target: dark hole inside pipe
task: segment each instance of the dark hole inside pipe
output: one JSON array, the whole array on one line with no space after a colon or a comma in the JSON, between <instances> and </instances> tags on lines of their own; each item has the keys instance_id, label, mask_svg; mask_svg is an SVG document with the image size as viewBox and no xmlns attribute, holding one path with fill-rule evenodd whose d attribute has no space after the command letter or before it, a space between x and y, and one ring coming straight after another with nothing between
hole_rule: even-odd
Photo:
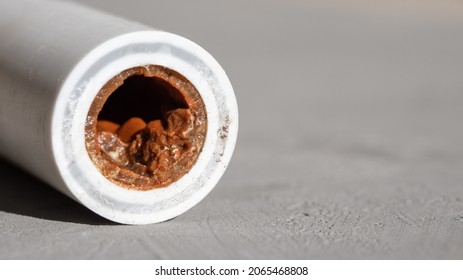
<instances>
[{"instance_id":1,"label":"dark hole inside pipe","mask_svg":"<svg viewBox=\"0 0 463 280\"><path fill-rule=\"evenodd\" d=\"M142 75L134 75L124 80L123 84L112 93L104 104L102 109L99 114L98 120L105 120L114 122L121 125L130 118L134 117L138 117L142 119L147 123L153 120L159 119L165 122L164 113L170 110L180 108L188 108L187 103L178 89L162 79L154 77L146 77Z\"/></svg>"}]
</instances>

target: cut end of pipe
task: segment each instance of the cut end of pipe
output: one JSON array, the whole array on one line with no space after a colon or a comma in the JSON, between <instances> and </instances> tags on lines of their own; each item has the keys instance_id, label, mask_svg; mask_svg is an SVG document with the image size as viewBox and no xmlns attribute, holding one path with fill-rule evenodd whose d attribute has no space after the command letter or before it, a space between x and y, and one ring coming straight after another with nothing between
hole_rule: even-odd
<instances>
[{"instance_id":1,"label":"cut end of pipe","mask_svg":"<svg viewBox=\"0 0 463 280\"><path fill-rule=\"evenodd\" d=\"M136 67L123 71L106 83L96 96L89 110L85 128L85 138L86 148L90 158L101 174L114 183L127 189L144 191L168 186L182 177L193 167L203 147L207 129L207 117L204 103L199 93L192 83L180 74L165 67L154 65L149 65L141 67Z\"/></svg>"}]
</instances>

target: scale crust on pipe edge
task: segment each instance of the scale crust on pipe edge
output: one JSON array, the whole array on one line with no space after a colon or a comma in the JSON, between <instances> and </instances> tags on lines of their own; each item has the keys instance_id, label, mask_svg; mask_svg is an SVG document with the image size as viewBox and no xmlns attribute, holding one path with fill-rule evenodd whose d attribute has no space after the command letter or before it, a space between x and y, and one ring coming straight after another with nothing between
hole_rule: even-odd
<instances>
[{"instance_id":1,"label":"scale crust on pipe edge","mask_svg":"<svg viewBox=\"0 0 463 280\"><path fill-rule=\"evenodd\" d=\"M200 202L215 186L225 171L233 153L238 130L238 114L235 96L229 80L224 71L212 56L196 44L182 37L100 12L75 4L63 2L24 0L0 4L0 119L0 129L5 132L0 137L0 155L45 181L50 185L84 205L99 215L116 222L128 224L146 224L160 222L176 217ZM196 157L183 173L167 183L143 190L124 187L100 172L90 157L86 147L86 126L89 121L89 112L97 95L107 83L128 69L145 68L150 72L152 67L158 67L185 79L172 84L189 83L198 93L204 109L204 118L208 123L201 132L204 138L198 147ZM193 103L186 103L174 113L170 110L162 111L163 120L157 120L151 126L160 128L153 133L167 138L177 133L174 118L195 119L186 113ZM168 149L175 145L169 145L157 150ZM190 151L185 143L183 151ZM173 160L176 154L165 161Z\"/></svg>"}]
</instances>

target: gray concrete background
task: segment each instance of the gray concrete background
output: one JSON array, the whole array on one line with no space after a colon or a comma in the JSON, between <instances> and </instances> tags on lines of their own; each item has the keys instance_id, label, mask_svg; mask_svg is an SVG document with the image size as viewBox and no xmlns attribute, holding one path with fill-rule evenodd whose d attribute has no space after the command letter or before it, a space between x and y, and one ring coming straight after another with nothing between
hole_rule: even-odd
<instances>
[{"instance_id":1,"label":"gray concrete background","mask_svg":"<svg viewBox=\"0 0 463 280\"><path fill-rule=\"evenodd\" d=\"M0 258L164 258L311 258L331 259L386 258L463 258L463 109L463 5L457 1L353 1L223 1L211 0L189 1L133 1L85 0L88 5L188 37L212 53L227 71L236 91L240 112L240 134L234 157L226 174L212 193L201 203L178 218L159 224L147 226L125 226L108 222L4 161L0 161Z\"/></svg>"}]
</instances>

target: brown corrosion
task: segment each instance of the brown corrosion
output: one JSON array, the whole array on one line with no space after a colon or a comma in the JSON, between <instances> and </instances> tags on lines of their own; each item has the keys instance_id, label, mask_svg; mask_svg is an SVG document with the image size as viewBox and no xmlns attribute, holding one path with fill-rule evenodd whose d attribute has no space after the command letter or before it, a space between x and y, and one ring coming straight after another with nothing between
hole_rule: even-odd
<instances>
[{"instance_id":1,"label":"brown corrosion","mask_svg":"<svg viewBox=\"0 0 463 280\"><path fill-rule=\"evenodd\" d=\"M176 181L188 172L196 161L204 143L207 127L207 121L205 107L198 91L185 77L174 71L164 67L152 65L132 68L122 72L105 84L96 96L89 111L85 129L85 138L87 151L93 163L104 176L116 184L129 189L140 190L148 190L161 187L165 187ZM137 99L140 91L154 91L142 93L148 95L151 101ZM123 99L109 102L108 98L113 94ZM123 93L128 96L121 96L119 89L126 82ZM129 84L134 83L134 79L139 84L129 89ZM130 104L135 104L135 108L128 109ZM130 77L135 77L129 82Z\"/></svg>"}]
</instances>

